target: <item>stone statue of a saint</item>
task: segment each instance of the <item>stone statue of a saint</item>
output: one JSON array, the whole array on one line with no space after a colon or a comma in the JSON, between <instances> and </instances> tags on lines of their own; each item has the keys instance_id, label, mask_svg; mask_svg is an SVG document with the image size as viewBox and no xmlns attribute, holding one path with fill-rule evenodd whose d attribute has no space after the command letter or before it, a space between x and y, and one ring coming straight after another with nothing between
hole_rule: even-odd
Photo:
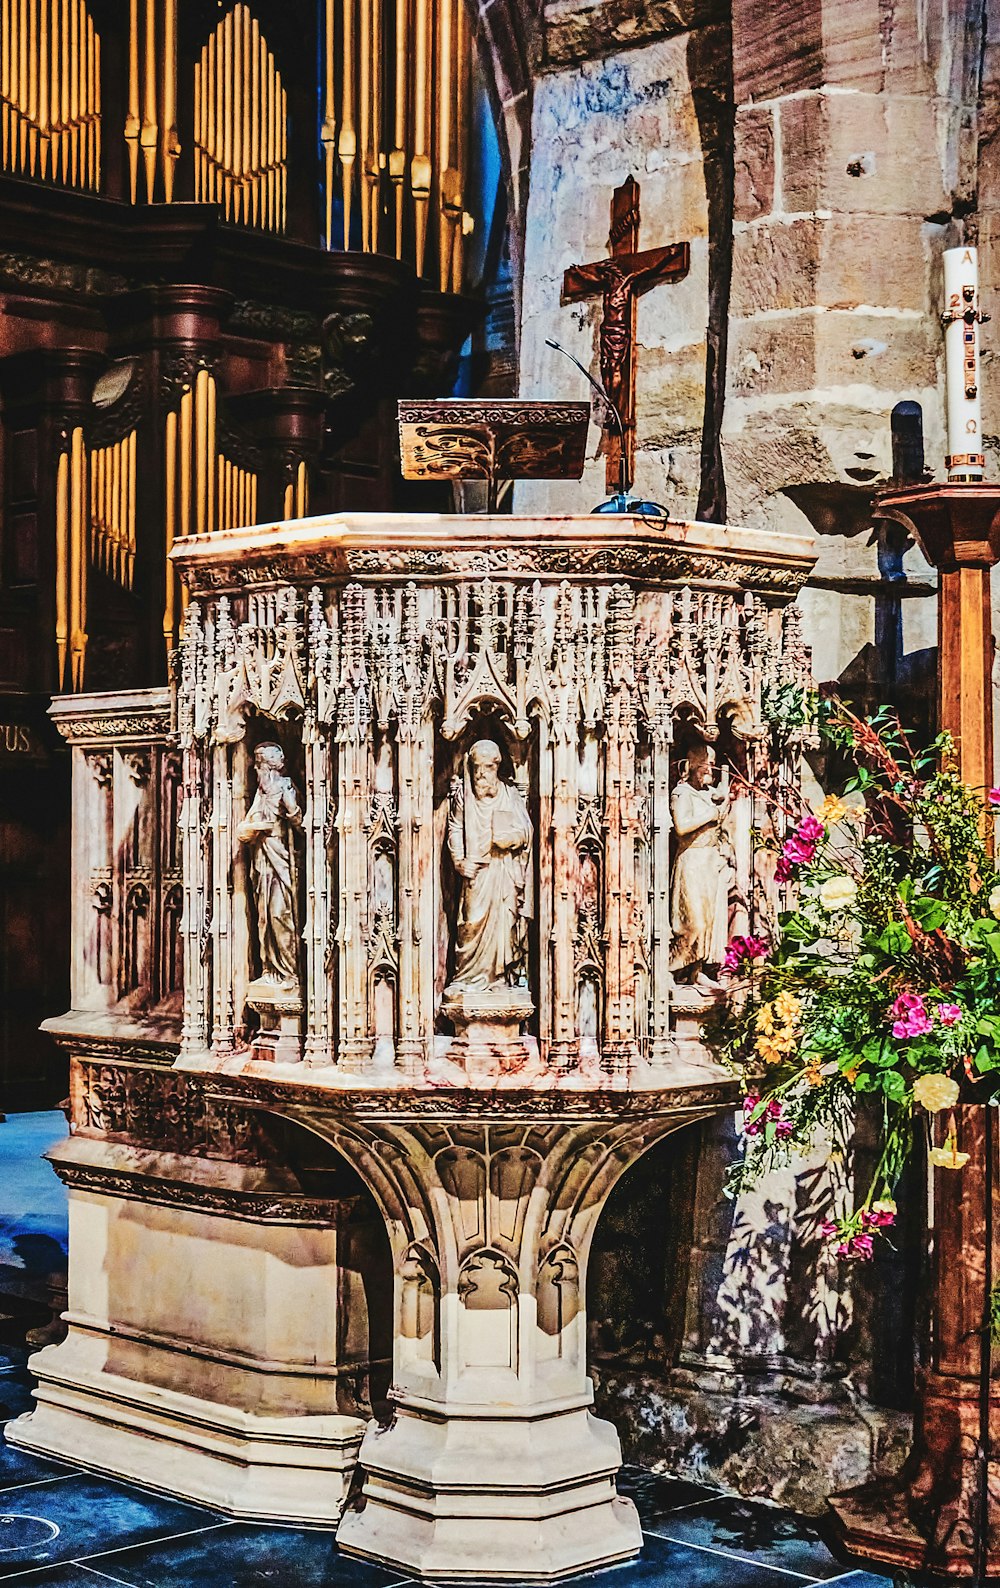
<instances>
[{"instance_id":1,"label":"stone statue of a saint","mask_svg":"<svg viewBox=\"0 0 1000 1588\"><path fill-rule=\"evenodd\" d=\"M671 972L705 992L717 992L718 984L708 972L717 969L724 959L729 933L729 898L736 879L733 853L724 825L724 809L729 797L728 785L714 786L715 754L708 744L698 744L689 753L671 799L671 814L677 845L671 892L672 929Z\"/></svg>"},{"instance_id":2,"label":"stone statue of a saint","mask_svg":"<svg viewBox=\"0 0 1000 1588\"><path fill-rule=\"evenodd\" d=\"M236 833L238 840L252 850L251 881L256 906L261 974L255 988L270 987L297 995L300 984L296 860L294 832L301 829L302 816L296 787L285 771L284 752L278 744L269 743L258 746L253 757L258 786L255 797Z\"/></svg>"},{"instance_id":3,"label":"stone statue of a saint","mask_svg":"<svg viewBox=\"0 0 1000 1588\"><path fill-rule=\"evenodd\" d=\"M501 751L493 741L479 740L467 754L463 777L453 780L448 823L448 848L461 884L461 896L455 938L455 970L449 993L527 985L527 923L533 912L531 852L532 826L521 790L500 778Z\"/></svg>"}]
</instances>

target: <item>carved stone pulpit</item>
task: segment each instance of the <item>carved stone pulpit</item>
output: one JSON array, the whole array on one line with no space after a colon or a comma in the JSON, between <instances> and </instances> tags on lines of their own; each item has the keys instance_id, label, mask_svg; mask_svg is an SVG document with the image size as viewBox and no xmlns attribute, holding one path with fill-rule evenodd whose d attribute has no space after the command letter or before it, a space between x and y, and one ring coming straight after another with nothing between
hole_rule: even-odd
<instances>
[{"instance_id":1,"label":"carved stone pulpit","mask_svg":"<svg viewBox=\"0 0 1000 1588\"><path fill-rule=\"evenodd\" d=\"M337 1150L373 1194L388 1231L394 1278L392 1422L370 1425L361 1448L365 1504L344 1514L337 1537L345 1549L435 1580L554 1579L630 1557L641 1545L635 1509L614 1492L621 1452L614 1429L593 1417L586 1367L586 1264L594 1227L611 1187L645 1149L669 1133L735 1103L737 1089L700 1040L726 935L744 929L753 888L753 783L795 778L795 738L775 739L772 702L810 682L794 596L813 563L811 544L794 536L724 527L622 520L357 515L215 534L179 543L173 555L188 596L170 743L178 756L183 1017L172 1048L150 1065L150 1089L196 1087L210 1108L290 1123ZM72 1322L68 1341L37 1356L40 1406L14 1437L31 1448L73 1456L120 1387L93 1367L70 1401L63 1389L81 1357ZM95 1015L93 1001L52 1024L75 1059L76 1136L90 1155L89 1195L120 1196L122 1185L93 1179L108 1134L87 1103L88 1073L114 1037L114 988ZM297 1515L317 1516L302 1451L324 1434L307 1415L298 1431L272 1429L255 1462L301 1473ZM133 1421L116 1423L114 1470L156 1483ZM681 872L670 810L687 779L690 789ZM82 960L92 964L89 880L80 876ZM686 901L682 952L671 913L673 897Z\"/></svg>"}]
</instances>

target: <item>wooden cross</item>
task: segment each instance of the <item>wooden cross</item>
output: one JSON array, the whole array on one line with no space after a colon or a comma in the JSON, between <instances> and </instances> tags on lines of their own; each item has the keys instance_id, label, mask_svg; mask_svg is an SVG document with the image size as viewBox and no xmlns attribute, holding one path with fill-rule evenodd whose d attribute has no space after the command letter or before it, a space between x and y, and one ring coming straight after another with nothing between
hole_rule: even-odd
<instances>
[{"instance_id":1,"label":"wooden cross","mask_svg":"<svg viewBox=\"0 0 1000 1588\"><path fill-rule=\"evenodd\" d=\"M660 283L681 281L690 268L690 246L685 242L638 252L640 222L639 185L631 174L612 195L609 243L610 257L592 264L571 266L564 274L563 301L573 302L600 294L603 299L600 333L600 364L603 387L620 415L624 445L624 459L617 430L609 435L606 459L606 482L608 491L628 490L634 478L635 426L635 370L636 306L638 296Z\"/></svg>"}]
</instances>

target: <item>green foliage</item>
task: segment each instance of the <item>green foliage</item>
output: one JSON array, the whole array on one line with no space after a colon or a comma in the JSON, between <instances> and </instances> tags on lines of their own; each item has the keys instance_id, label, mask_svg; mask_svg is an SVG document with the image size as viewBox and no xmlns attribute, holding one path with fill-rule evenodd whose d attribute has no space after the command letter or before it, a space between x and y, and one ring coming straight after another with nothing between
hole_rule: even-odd
<instances>
[{"instance_id":1,"label":"green foliage","mask_svg":"<svg viewBox=\"0 0 1000 1588\"><path fill-rule=\"evenodd\" d=\"M725 1061L743 1078L748 1095L746 1150L736 1180L744 1184L813 1141L819 1129L843 1128L858 1093L882 1102L882 1156L865 1207L833 1229L843 1255L870 1255L870 1233L881 1220L862 1218L877 1194L887 1195L899 1177L924 1100L936 1096L921 1080L947 1077L961 1087L973 1076L984 1082L978 1095L1000 1093L1000 877L984 838L989 819L983 794L960 781L948 735L917 749L888 707L864 722L837 701L824 701L816 713L820 731L852 764L842 799L828 798L817 817L806 813L785 841L778 864L790 893L767 959L736 984L717 1042Z\"/></svg>"}]
</instances>

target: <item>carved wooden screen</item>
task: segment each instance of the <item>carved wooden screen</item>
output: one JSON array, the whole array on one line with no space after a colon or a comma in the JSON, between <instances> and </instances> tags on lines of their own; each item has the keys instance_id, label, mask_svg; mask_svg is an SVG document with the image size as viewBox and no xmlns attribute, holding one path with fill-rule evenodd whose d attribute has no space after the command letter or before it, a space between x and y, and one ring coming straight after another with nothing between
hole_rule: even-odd
<instances>
[{"instance_id":1,"label":"carved wooden screen","mask_svg":"<svg viewBox=\"0 0 1000 1588\"><path fill-rule=\"evenodd\" d=\"M0 163L5 171L67 186L99 191L101 170L101 40L83 0L0 0Z\"/></svg>"}]
</instances>

